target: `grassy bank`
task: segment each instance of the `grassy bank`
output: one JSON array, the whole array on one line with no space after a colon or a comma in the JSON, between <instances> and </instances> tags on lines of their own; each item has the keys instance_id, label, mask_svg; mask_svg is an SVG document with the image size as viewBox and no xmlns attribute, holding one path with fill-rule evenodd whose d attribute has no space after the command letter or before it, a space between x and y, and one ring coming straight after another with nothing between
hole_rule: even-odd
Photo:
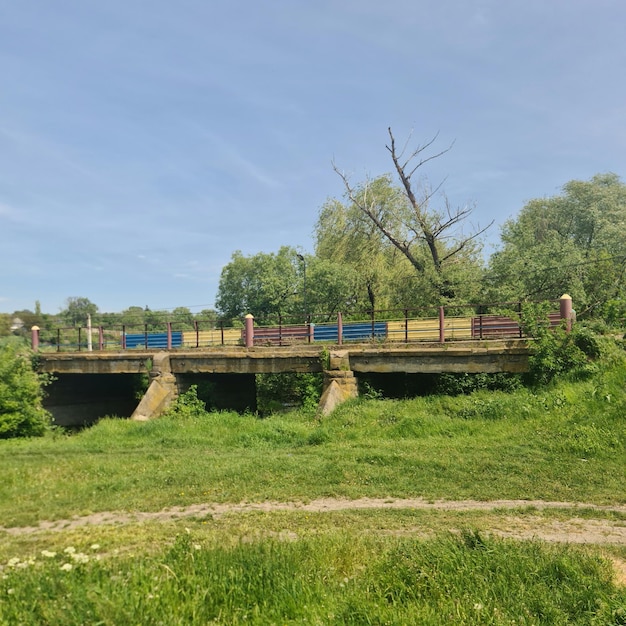
<instances>
[{"instance_id":1,"label":"grassy bank","mask_svg":"<svg viewBox=\"0 0 626 626\"><path fill-rule=\"evenodd\" d=\"M626 370L623 364L601 372L589 381L562 384L537 394L524 389L513 393L485 392L456 397L437 396L401 401L358 401L342 406L328 418L318 422L312 414L297 412L263 419L234 413L190 414L142 423L110 419L71 437L60 435L37 439L0 441L0 462L3 478L0 484L0 520L5 527L107 510L151 510L197 502L282 501L305 500L326 496L347 497L423 497L431 499L534 499L578 501L601 504L626 502L625 460Z\"/></svg>"},{"instance_id":2,"label":"grassy bank","mask_svg":"<svg viewBox=\"0 0 626 626\"><path fill-rule=\"evenodd\" d=\"M57 433L40 439L0 441L0 525L17 531L0 531L0 624L203 624L207 623L402 624L626 624L626 591L616 581L609 557L626 563L626 547L604 545L580 547L498 538L499 531L565 524L573 514L564 508L542 512L530 506L512 510L464 511L404 510L338 511L256 511L221 515L201 514L178 521L140 521L73 528L70 518L105 511L156 511L177 505L271 501L304 502L323 497L357 498L496 499L548 500L607 505L626 504L626 367L620 359L585 381L562 382L546 391L484 392L458 397L430 397L403 401L359 400L343 406L321 422L310 413L298 412L262 419L230 413L210 414L188 411L143 424L109 418L72 437ZM625 514L582 508L575 511L576 519L606 520L624 526ZM20 527L54 519L68 521L65 531L17 533Z\"/></svg>"}]
</instances>

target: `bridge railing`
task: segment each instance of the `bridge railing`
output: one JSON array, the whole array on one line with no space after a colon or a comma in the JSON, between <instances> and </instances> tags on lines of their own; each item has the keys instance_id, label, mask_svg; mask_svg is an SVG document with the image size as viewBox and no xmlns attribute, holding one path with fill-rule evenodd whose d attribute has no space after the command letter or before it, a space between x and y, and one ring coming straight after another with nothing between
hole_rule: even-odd
<instances>
[{"instance_id":1,"label":"bridge railing","mask_svg":"<svg viewBox=\"0 0 626 626\"><path fill-rule=\"evenodd\" d=\"M99 326L94 328L70 327L47 330L41 335L37 327L33 327L33 348L49 351L188 349L216 346L286 346L295 344L328 343L341 345L347 342L399 342L406 343L425 341L444 343L448 341L517 338L525 337L521 320L522 304L502 303L456 305L325 314L308 314L304 323L292 323L291 319L278 316L278 323L258 324L251 315L247 316L242 328L226 327L222 324L204 323L183 324L167 321L158 327L143 325L126 325L110 328ZM571 298L567 297L551 302L554 308L548 318L553 327L564 322L569 329L572 318Z\"/></svg>"}]
</instances>

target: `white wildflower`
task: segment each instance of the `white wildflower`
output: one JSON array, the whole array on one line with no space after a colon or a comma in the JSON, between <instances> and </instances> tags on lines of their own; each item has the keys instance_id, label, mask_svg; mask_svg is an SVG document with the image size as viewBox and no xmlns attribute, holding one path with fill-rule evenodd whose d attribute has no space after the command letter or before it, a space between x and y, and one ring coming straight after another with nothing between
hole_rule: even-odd
<instances>
[{"instance_id":1,"label":"white wildflower","mask_svg":"<svg viewBox=\"0 0 626 626\"><path fill-rule=\"evenodd\" d=\"M43 550L42 549L41 554L42 556L48 558L53 558L55 557L57 553L53 551Z\"/></svg>"},{"instance_id":2,"label":"white wildflower","mask_svg":"<svg viewBox=\"0 0 626 626\"><path fill-rule=\"evenodd\" d=\"M70 546L64 549L64 553L69 554L73 554L77 551L76 550L74 547Z\"/></svg>"},{"instance_id":3,"label":"white wildflower","mask_svg":"<svg viewBox=\"0 0 626 626\"><path fill-rule=\"evenodd\" d=\"M196 543L196 544L193 545L193 548L196 550L201 550L202 547L201 544Z\"/></svg>"},{"instance_id":4,"label":"white wildflower","mask_svg":"<svg viewBox=\"0 0 626 626\"><path fill-rule=\"evenodd\" d=\"M17 557L13 557L7 562L8 567L15 567L20 563L20 559Z\"/></svg>"},{"instance_id":5,"label":"white wildflower","mask_svg":"<svg viewBox=\"0 0 626 626\"><path fill-rule=\"evenodd\" d=\"M65 563L59 568L63 571L68 571L72 570L73 567L71 563Z\"/></svg>"},{"instance_id":6,"label":"white wildflower","mask_svg":"<svg viewBox=\"0 0 626 626\"><path fill-rule=\"evenodd\" d=\"M89 560L89 556L86 554L79 552L78 553L74 553L70 555L73 561L77 563L87 563Z\"/></svg>"},{"instance_id":7,"label":"white wildflower","mask_svg":"<svg viewBox=\"0 0 626 626\"><path fill-rule=\"evenodd\" d=\"M91 551L92 550L95 551L100 549L100 544L95 543L90 546Z\"/></svg>"}]
</instances>

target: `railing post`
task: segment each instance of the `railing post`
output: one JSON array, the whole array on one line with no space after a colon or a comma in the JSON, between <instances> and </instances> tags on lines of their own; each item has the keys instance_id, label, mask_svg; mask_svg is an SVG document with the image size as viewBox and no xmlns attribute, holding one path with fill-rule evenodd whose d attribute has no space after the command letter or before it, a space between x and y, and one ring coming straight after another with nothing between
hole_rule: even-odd
<instances>
[{"instance_id":1,"label":"railing post","mask_svg":"<svg viewBox=\"0 0 626 626\"><path fill-rule=\"evenodd\" d=\"M222 319L220 322L221 344L222 345L224 345L224 324Z\"/></svg>"},{"instance_id":2,"label":"railing post","mask_svg":"<svg viewBox=\"0 0 626 626\"><path fill-rule=\"evenodd\" d=\"M343 328L342 313L338 311L338 322L337 326L338 330L338 345L342 345L343 341Z\"/></svg>"},{"instance_id":3,"label":"railing post","mask_svg":"<svg viewBox=\"0 0 626 626\"><path fill-rule=\"evenodd\" d=\"M194 327L196 338L196 348L199 348L199 325L198 320L194 320Z\"/></svg>"},{"instance_id":4,"label":"railing post","mask_svg":"<svg viewBox=\"0 0 626 626\"><path fill-rule=\"evenodd\" d=\"M81 351L81 338L82 340L81 332L81 328L79 325L78 330L78 351Z\"/></svg>"},{"instance_id":5,"label":"railing post","mask_svg":"<svg viewBox=\"0 0 626 626\"><path fill-rule=\"evenodd\" d=\"M561 320L565 320L565 324L566 332L570 332L572 328L572 316L573 318L572 298L567 294L563 294L560 299L560 316Z\"/></svg>"},{"instance_id":6,"label":"railing post","mask_svg":"<svg viewBox=\"0 0 626 626\"><path fill-rule=\"evenodd\" d=\"M99 351L103 351L104 349L104 331L102 326L99 326L98 331L98 347Z\"/></svg>"},{"instance_id":7,"label":"railing post","mask_svg":"<svg viewBox=\"0 0 626 626\"><path fill-rule=\"evenodd\" d=\"M405 324L405 343L408 343L408 309L406 309L404 310Z\"/></svg>"},{"instance_id":8,"label":"railing post","mask_svg":"<svg viewBox=\"0 0 626 626\"><path fill-rule=\"evenodd\" d=\"M172 325L171 321L166 322L167 332L167 349L170 350L172 349Z\"/></svg>"},{"instance_id":9,"label":"railing post","mask_svg":"<svg viewBox=\"0 0 626 626\"><path fill-rule=\"evenodd\" d=\"M371 340L373 341L375 338L375 311L373 308L371 311Z\"/></svg>"},{"instance_id":10,"label":"railing post","mask_svg":"<svg viewBox=\"0 0 626 626\"><path fill-rule=\"evenodd\" d=\"M254 344L254 318L252 314L247 314L245 317L245 335L246 333L245 344L246 348L251 348Z\"/></svg>"},{"instance_id":11,"label":"railing post","mask_svg":"<svg viewBox=\"0 0 626 626\"><path fill-rule=\"evenodd\" d=\"M146 324L144 324L144 345L146 350L148 350L148 343L149 345L148 336L148 325Z\"/></svg>"},{"instance_id":12,"label":"railing post","mask_svg":"<svg viewBox=\"0 0 626 626\"><path fill-rule=\"evenodd\" d=\"M279 312L278 319L279 334L278 339L278 345L281 346L283 345L282 340L282 316Z\"/></svg>"},{"instance_id":13,"label":"railing post","mask_svg":"<svg viewBox=\"0 0 626 626\"><path fill-rule=\"evenodd\" d=\"M439 343L445 343L445 318L444 307L440 305L439 310Z\"/></svg>"},{"instance_id":14,"label":"railing post","mask_svg":"<svg viewBox=\"0 0 626 626\"><path fill-rule=\"evenodd\" d=\"M311 315L309 314L308 313L306 322L307 324L307 336L309 345L311 343L313 338L312 336L313 332L312 333Z\"/></svg>"},{"instance_id":15,"label":"railing post","mask_svg":"<svg viewBox=\"0 0 626 626\"><path fill-rule=\"evenodd\" d=\"M122 324L121 344L121 348L122 350L126 350L126 326Z\"/></svg>"},{"instance_id":16,"label":"railing post","mask_svg":"<svg viewBox=\"0 0 626 626\"><path fill-rule=\"evenodd\" d=\"M40 330L40 328L36 325L31 328L31 338L32 350L36 352L39 348Z\"/></svg>"},{"instance_id":17,"label":"railing post","mask_svg":"<svg viewBox=\"0 0 626 626\"><path fill-rule=\"evenodd\" d=\"M61 333L60 329L57 329L57 352L60 352L61 350L61 338L60 333Z\"/></svg>"}]
</instances>

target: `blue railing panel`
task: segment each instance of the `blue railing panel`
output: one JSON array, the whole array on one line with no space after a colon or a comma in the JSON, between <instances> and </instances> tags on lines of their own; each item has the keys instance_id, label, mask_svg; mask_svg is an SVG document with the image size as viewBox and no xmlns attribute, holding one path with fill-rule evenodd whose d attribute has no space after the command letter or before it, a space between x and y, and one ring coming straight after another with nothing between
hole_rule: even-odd
<instances>
[{"instance_id":1,"label":"blue railing panel","mask_svg":"<svg viewBox=\"0 0 626 626\"><path fill-rule=\"evenodd\" d=\"M147 348L158 348L167 349L167 333L147 333ZM130 334L126 334L125 340L127 349L142 347L146 347L146 335L143 333L134 333ZM180 347L182 344L182 331L174 331L172 334L172 347Z\"/></svg>"},{"instance_id":2,"label":"blue railing panel","mask_svg":"<svg viewBox=\"0 0 626 626\"><path fill-rule=\"evenodd\" d=\"M343 339L348 341L363 340L368 340L373 338L384 339L387 335L387 326L386 322L375 322L372 329L372 323L365 322L363 323L348 323L343 325ZM338 325L333 325L314 326L314 341L338 341Z\"/></svg>"}]
</instances>

